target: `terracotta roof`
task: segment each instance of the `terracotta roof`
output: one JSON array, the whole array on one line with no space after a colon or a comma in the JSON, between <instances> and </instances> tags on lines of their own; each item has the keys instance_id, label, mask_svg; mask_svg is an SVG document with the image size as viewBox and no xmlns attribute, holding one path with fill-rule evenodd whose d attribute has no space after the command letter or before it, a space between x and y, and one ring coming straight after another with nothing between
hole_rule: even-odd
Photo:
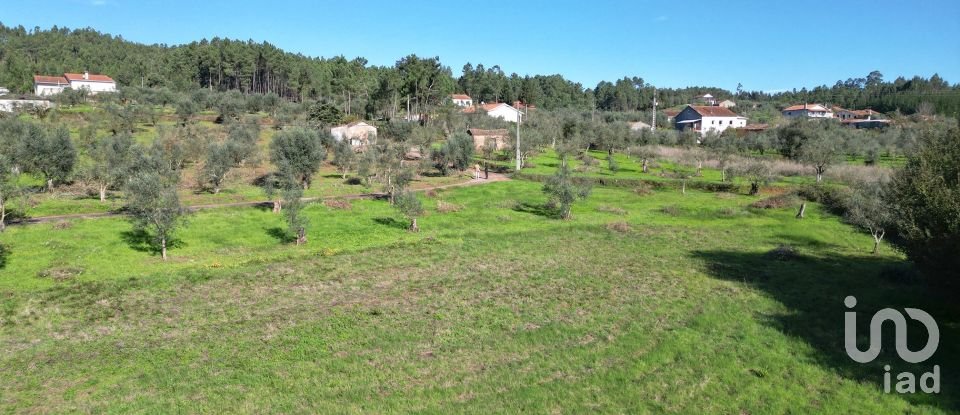
<instances>
[{"instance_id":1,"label":"terracotta roof","mask_svg":"<svg viewBox=\"0 0 960 415\"><path fill-rule=\"evenodd\" d=\"M725 107L715 106L696 106L690 105L691 108L702 116L717 117L738 117L740 116L729 109Z\"/></svg>"},{"instance_id":2,"label":"terracotta roof","mask_svg":"<svg viewBox=\"0 0 960 415\"><path fill-rule=\"evenodd\" d=\"M89 74L88 79L84 79L84 74L70 73L65 73L64 77L71 81L77 81L100 82L114 82L114 80L106 75L94 74Z\"/></svg>"},{"instance_id":3,"label":"terracotta roof","mask_svg":"<svg viewBox=\"0 0 960 415\"><path fill-rule=\"evenodd\" d=\"M670 109L669 109L661 111L667 116L670 117L674 117L679 114L679 112L682 110Z\"/></svg>"},{"instance_id":4,"label":"terracotta roof","mask_svg":"<svg viewBox=\"0 0 960 415\"><path fill-rule=\"evenodd\" d=\"M472 136L506 136L509 134L508 130L504 129L485 130L483 129L468 129L467 133Z\"/></svg>"},{"instance_id":5,"label":"terracotta roof","mask_svg":"<svg viewBox=\"0 0 960 415\"><path fill-rule=\"evenodd\" d=\"M33 77L35 83L47 84L66 85L69 83L66 78L62 77L54 76L48 76L36 75Z\"/></svg>"},{"instance_id":6,"label":"terracotta roof","mask_svg":"<svg viewBox=\"0 0 960 415\"><path fill-rule=\"evenodd\" d=\"M748 124L743 127L738 128L741 130L750 131L761 131L765 130L769 128L769 124Z\"/></svg>"},{"instance_id":7,"label":"terracotta roof","mask_svg":"<svg viewBox=\"0 0 960 415\"><path fill-rule=\"evenodd\" d=\"M784 111L793 111L804 110L804 109L812 111L830 111L819 104L799 104L797 105L790 106L784 109Z\"/></svg>"},{"instance_id":8,"label":"terracotta roof","mask_svg":"<svg viewBox=\"0 0 960 415\"><path fill-rule=\"evenodd\" d=\"M451 97L456 100L472 100L472 99L469 95L461 94L453 94Z\"/></svg>"}]
</instances>

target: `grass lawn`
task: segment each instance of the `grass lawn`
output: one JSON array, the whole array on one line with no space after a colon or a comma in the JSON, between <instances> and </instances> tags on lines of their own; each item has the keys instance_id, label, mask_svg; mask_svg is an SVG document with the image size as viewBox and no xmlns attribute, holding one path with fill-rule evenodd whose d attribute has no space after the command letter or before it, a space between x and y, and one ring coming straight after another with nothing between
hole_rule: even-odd
<instances>
[{"instance_id":1,"label":"grass lawn","mask_svg":"<svg viewBox=\"0 0 960 415\"><path fill-rule=\"evenodd\" d=\"M206 412L251 413L467 412L744 413L949 413L959 410L955 307L918 287L879 278L880 270L904 260L885 246L880 256L868 255L872 241L811 204L806 220L793 219L794 209L758 210L747 207L755 198L740 195L666 191L641 196L627 189L596 188L590 199L575 205L571 222L550 218L537 183L514 181L443 191L426 202L419 235L404 231L406 224L384 201L358 200L349 211L310 204L309 244L300 248L281 241L282 218L266 210L243 208L206 211L192 215L165 264L117 217L10 228L0 239L0 406L5 412L52 413ZM943 340L932 362L908 365L886 350L873 364L855 364L843 352L843 298L848 294L859 298L858 312L871 314L883 307L921 307L937 319ZM941 364L941 395L899 395L882 393L883 364L918 373ZM797 248L798 256L776 259L767 253L783 243ZM435 208L437 199L460 206L460 211L440 213Z\"/></svg>"}]
</instances>

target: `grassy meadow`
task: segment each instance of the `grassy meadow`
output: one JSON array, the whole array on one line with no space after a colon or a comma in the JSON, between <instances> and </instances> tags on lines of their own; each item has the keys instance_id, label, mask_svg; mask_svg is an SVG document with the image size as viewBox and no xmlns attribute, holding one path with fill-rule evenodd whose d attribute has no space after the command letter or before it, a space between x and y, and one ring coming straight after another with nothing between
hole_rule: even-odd
<instances>
[{"instance_id":1,"label":"grassy meadow","mask_svg":"<svg viewBox=\"0 0 960 415\"><path fill-rule=\"evenodd\" d=\"M960 410L957 394L956 310L949 300L882 275L904 265L904 258L885 245L878 256L869 255L873 240L810 203L804 220L794 219L795 205L773 210L749 207L760 196L667 189L652 192L596 187L588 200L575 204L571 221L554 219L537 182L509 181L421 194L427 211L418 234L406 232L406 221L381 200L352 200L349 210L312 202L306 209L309 243L298 248L282 239L283 219L268 210L250 207L208 210L191 214L165 264L120 217L10 227L0 239L0 411L14 413L150 413L193 412L224 413L498 412L713 413L949 413ZM932 362L908 365L886 349L873 364L856 364L843 352L843 299L847 294L858 297L857 311L870 314L883 307L919 307L936 316L943 340ZM884 364L918 373L940 364L942 393L905 395L883 393Z\"/></svg>"}]
</instances>

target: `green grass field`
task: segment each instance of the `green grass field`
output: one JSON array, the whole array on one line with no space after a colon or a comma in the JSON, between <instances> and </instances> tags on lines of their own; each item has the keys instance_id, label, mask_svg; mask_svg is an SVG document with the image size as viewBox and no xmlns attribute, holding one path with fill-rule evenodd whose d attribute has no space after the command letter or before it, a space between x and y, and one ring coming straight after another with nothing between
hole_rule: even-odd
<instances>
[{"instance_id":1,"label":"green grass field","mask_svg":"<svg viewBox=\"0 0 960 415\"><path fill-rule=\"evenodd\" d=\"M122 218L75 220L65 224L12 226L0 238L0 410L11 413L158 413L181 412L252 413L468 412L747 413L950 413L958 411L957 316L953 304L919 287L879 277L884 268L903 265L904 258L885 245L879 256L869 255L873 240L811 204L805 220L794 219L795 208L759 210L747 206L758 198L724 193L661 191L641 196L629 189L595 188L591 198L574 206L572 221L551 218L537 183L514 181L440 191L435 198L422 197L427 208L419 235L405 231L406 222L382 200L356 200L348 211L312 203L305 211L310 220L307 246L297 247L282 241L283 218L258 208L216 209L191 215L168 262L162 262ZM911 366L887 351L867 366L855 363L843 353L843 299L855 294L863 314L885 308L919 307L937 317L943 339L934 360ZM917 373L941 365L941 394L883 394L883 364ZM767 253L785 243L799 254L776 259ZM442 213L435 209L438 199L461 206L459 211Z\"/></svg>"}]
</instances>

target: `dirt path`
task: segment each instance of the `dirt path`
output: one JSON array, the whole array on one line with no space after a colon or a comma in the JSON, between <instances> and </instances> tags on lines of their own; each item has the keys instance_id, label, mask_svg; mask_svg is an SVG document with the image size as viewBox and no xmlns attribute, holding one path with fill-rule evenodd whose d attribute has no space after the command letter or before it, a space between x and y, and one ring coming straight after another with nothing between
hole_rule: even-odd
<instances>
[{"instance_id":1,"label":"dirt path","mask_svg":"<svg viewBox=\"0 0 960 415\"><path fill-rule=\"evenodd\" d=\"M54 222L66 220L81 219L91 219L108 217L123 216L124 213L112 212L58 215L35 217L9 222L8 225L23 225ZM472 179L465 182L414 189L417 192L478 185L511 180L505 175L491 172L488 179ZM272 201L251 201L216 204L187 205L186 209L191 212L202 210L222 208L254 206L272 206ZM387 194L379 193L365 193L334 196L303 198L302 201L311 202L322 200L345 199L350 200L383 197Z\"/></svg>"}]
</instances>

